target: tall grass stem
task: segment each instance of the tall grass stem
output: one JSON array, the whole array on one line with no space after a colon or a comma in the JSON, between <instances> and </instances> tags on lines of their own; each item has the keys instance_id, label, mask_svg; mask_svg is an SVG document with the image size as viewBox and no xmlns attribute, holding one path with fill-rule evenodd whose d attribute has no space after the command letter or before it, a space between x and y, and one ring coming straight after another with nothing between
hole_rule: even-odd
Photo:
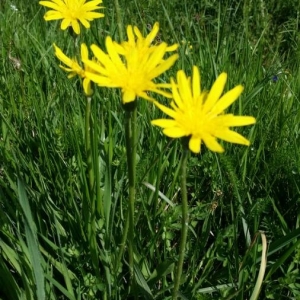
<instances>
[{"instance_id":1,"label":"tall grass stem","mask_svg":"<svg viewBox=\"0 0 300 300\"><path fill-rule=\"evenodd\" d=\"M189 152L189 150L184 146L183 155L181 161L181 184L182 206L182 219L181 226L182 224L181 233L179 253L179 258L176 270L174 282L174 287L172 295L172 300L177 299L177 295L179 290L181 278L184 259L185 253L186 243L188 231L188 208L187 189L186 185L187 167L187 163Z\"/></svg>"},{"instance_id":2,"label":"tall grass stem","mask_svg":"<svg viewBox=\"0 0 300 300\"><path fill-rule=\"evenodd\" d=\"M92 192L94 188L94 183L95 179L94 178L93 157L92 153L91 136L92 136L91 131L91 108L92 98L87 96L86 101L87 99L86 103L85 124L85 145L87 158L88 178L89 185L90 199L92 199Z\"/></svg>"},{"instance_id":3,"label":"tall grass stem","mask_svg":"<svg viewBox=\"0 0 300 300\"><path fill-rule=\"evenodd\" d=\"M123 29L122 18L121 13L121 9L119 3L119 1L118 0L114 0L114 4L116 12L117 23L119 36L120 41L123 41L124 40Z\"/></svg>"},{"instance_id":4,"label":"tall grass stem","mask_svg":"<svg viewBox=\"0 0 300 300\"><path fill-rule=\"evenodd\" d=\"M129 191L129 215L128 213L129 221L129 233L128 240L129 258L130 276L133 283L134 275L134 257L133 253L134 233L134 217L135 195L135 190L136 170L135 165L136 167L136 117L137 111L135 107L133 111L126 112L126 122L125 126L126 144L127 162L128 166Z\"/></svg>"}]
</instances>

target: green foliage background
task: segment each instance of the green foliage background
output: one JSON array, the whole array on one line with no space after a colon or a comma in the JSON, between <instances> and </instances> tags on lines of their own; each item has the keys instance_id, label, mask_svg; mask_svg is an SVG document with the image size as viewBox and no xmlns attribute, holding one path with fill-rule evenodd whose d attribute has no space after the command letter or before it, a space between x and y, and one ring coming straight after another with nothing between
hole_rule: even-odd
<instances>
[{"instance_id":1,"label":"green foliage background","mask_svg":"<svg viewBox=\"0 0 300 300\"><path fill-rule=\"evenodd\" d=\"M176 65L163 76L162 80L167 80L182 68L189 74L193 65L200 66L203 88L208 89L221 71L228 72L227 90L240 83L246 86L242 96L230 109L233 113L256 116L257 124L238 131L253 142L249 148L224 143L226 153L218 156L204 148L200 155L191 155L188 168L188 183L190 214L190 227L184 271L185 277L181 289L182 299L249 299L255 284L259 269L261 252L258 231L264 230L269 244L268 262L260 299L296 299L300 297L299 275L300 252L299 240L300 204L300 96L299 0L276 1L213 1L119 0L124 30L128 24L136 25L146 34L157 20L160 24L160 32L156 42L180 43L180 58ZM0 281L0 299L130 299L127 290L128 281L127 254L123 256L121 269L114 273L113 268L124 228L124 216L127 210L127 193L126 161L123 123L124 119L119 90L96 89L93 105L93 118L96 125L101 175L99 179L107 218L97 220L97 244L93 250L89 246L84 222L86 211L82 204L86 196L86 160L84 146L84 114L85 100L80 79L69 80L60 68L52 47L54 42L71 56L79 53L78 43L104 45L104 37L109 35L119 41L115 8L113 1L104 1L106 18L92 21L90 30L84 29L79 41L75 41L66 31L60 31L58 22L44 22L43 17L45 10L37 1L21 0L1 0L0 5ZM180 232L180 217L179 162L181 155L180 142L169 140L150 124L151 120L162 115L151 105L140 99L138 106L138 134L136 226L134 250L138 283L136 289L138 299L168 299L172 288L173 270L176 262ZM99 264L94 266L92 252L98 257Z\"/></svg>"}]
</instances>

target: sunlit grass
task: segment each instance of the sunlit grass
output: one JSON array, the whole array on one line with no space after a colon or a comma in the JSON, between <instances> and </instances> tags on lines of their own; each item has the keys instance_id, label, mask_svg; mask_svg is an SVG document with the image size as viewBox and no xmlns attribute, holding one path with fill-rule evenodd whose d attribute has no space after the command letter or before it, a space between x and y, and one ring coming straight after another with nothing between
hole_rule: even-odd
<instances>
[{"instance_id":1,"label":"sunlit grass","mask_svg":"<svg viewBox=\"0 0 300 300\"><path fill-rule=\"evenodd\" d=\"M190 225L183 270L184 280L180 288L183 299L250 299L258 276L261 262L261 243L259 230L264 230L269 245L265 278L262 284L261 299L276 298L297 299L299 292L299 270L300 125L299 26L297 16L299 5L290 0L278 5L277 1L262 2L256 6L248 1L193 1L133 1L129 3L119 0L124 31L128 24L137 25L146 35L157 20L160 24L160 33L155 42L179 43L179 61L158 80L164 81L181 69L191 76L192 65L197 65L201 72L201 84L207 91L221 72L229 73L225 91L238 84L244 85L244 92L228 111L237 115L254 115L258 124L237 131L252 142L249 147L226 144L226 153L219 155L210 152L202 145L201 154L190 156L187 183ZM84 135L86 98L83 93L80 79L69 80L60 68L52 46L54 41L69 57L80 54L80 43L104 45L104 38L108 35L120 41L115 6L109 1L103 2L105 17L91 22L91 29L82 28L80 37L70 37L68 31L60 31L60 22L44 22L45 9L36 2L29 5L24 0L0 1L0 120L1 124L0 145L0 227L0 299L42 299L42 289L47 299L126 299L128 290L128 255L126 250L117 271L114 265L123 235L128 204L128 185L125 144L123 125L125 116L120 103L121 94L118 90L95 89L92 105L92 119L97 128L94 132L95 150L93 155L99 159L100 172L99 180L105 217L97 219L96 228L97 244L94 252L99 260L98 270L92 262L91 250L84 222L89 212L83 204L88 196L88 187ZM174 269L177 262L181 220L180 168L181 144L163 136L161 132L150 124L151 120L164 116L154 106L144 101L139 101L137 119L137 182L134 250L136 283L135 292L142 299L169 299L173 286ZM39 260L43 269L45 280L44 284L37 280ZM153 94L159 100L167 106L168 100ZM27 198L31 212L24 206ZM39 252L41 256L33 260L34 255Z\"/></svg>"}]
</instances>

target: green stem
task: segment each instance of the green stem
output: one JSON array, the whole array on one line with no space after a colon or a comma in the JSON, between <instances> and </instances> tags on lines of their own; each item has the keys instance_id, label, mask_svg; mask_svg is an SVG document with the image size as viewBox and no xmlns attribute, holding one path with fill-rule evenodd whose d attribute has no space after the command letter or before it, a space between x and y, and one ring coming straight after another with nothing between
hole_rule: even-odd
<instances>
[{"instance_id":1,"label":"green stem","mask_svg":"<svg viewBox=\"0 0 300 300\"><path fill-rule=\"evenodd\" d=\"M121 14L121 10L118 0L114 0L114 3L116 11L117 24L118 28L120 42L121 41L125 40L123 38L123 30Z\"/></svg>"},{"instance_id":2,"label":"green stem","mask_svg":"<svg viewBox=\"0 0 300 300\"><path fill-rule=\"evenodd\" d=\"M187 193L186 182L187 166L187 162L189 151L189 150L184 147L183 155L181 161L181 184L182 206L182 224L180 244L179 253L179 258L176 270L174 282L174 287L172 295L172 300L177 299L180 283L181 278L184 259L187 236L188 230L188 204Z\"/></svg>"},{"instance_id":3,"label":"green stem","mask_svg":"<svg viewBox=\"0 0 300 300\"><path fill-rule=\"evenodd\" d=\"M99 130L99 126L94 126L93 129L94 132L93 143L95 145L96 151L93 156L94 156L94 164L95 170L94 168L95 180L95 188L94 186L96 197L95 209L98 217L104 218L104 212L102 198L102 194L100 184L101 180L100 179L101 175L100 170L100 156L99 154L97 145L99 145L99 137L100 135ZM94 116L94 119L96 119L96 116Z\"/></svg>"},{"instance_id":4,"label":"green stem","mask_svg":"<svg viewBox=\"0 0 300 300\"><path fill-rule=\"evenodd\" d=\"M120 247L116 261L115 266L115 274L119 273L118 272L120 263L123 255L126 242L128 233L129 223L129 211L128 211L126 216L125 225L123 231L122 241L121 242L119 246L121 246Z\"/></svg>"},{"instance_id":5,"label":"green stem","mask_svg":"<svg viewBox=\"0 0 300 300\"><path fill-rule=\"evenodd\" d=\"M91 110L92 101L92 97L87 97L86 107L85 124L85 143L87 159L88 176L89 200L89 207L88 205L89 210L87 223L88 237L91 254L92 262L94 268L98 278L100 278L99 267L99 261L97 248L96 233L96 200L94 196L95 190L94 192L95 186L95 180L93 152L93 140L94 136L93 135Z\"/></svg>"},{"instance_id":6,"label":"green stem","mask_svg":"<svg viewBox=\"0 0 300 300\"><path fill-rule=\"evenodd\" d=\"M91 201L93 199L92 195L94 187L94 179L93 158L92 151L91 138L92 134L91 133L91 105L92 99L91 97L87 97L86 107L85 122L85 143L87 159L88 176L89 186L90 197Z\"/></svg>"},{"instance_id":7,"label":"green stem","mask_svg":"<svg viewBox=\"0 0 300 300\"><path fill-rule=\"evenodd\" d=\"M129 260L129 264L131 283L133 283L134 279L134 258L133 253L134 231L134 216L135 194L135 187L136 169L135 167L136 163L135 158L136 160L136 116L137 112L136 107L131 111L126 111L125 129L126 141L126 149L128 170L129 190L129 205L128 216L129 220L128 229L128 240Z\"/></svg>"}]
</instances>

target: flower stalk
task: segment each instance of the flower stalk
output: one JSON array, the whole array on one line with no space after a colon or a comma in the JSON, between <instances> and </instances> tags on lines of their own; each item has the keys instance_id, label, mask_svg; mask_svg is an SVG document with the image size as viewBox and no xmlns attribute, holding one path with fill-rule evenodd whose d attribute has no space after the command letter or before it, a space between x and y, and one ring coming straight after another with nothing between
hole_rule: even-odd
<instances>
[{"instance_id":1,"label":"flower stalk","mask_svg":"<svg viewBox=\"0 0 300 300\"><path fill-rule=\"evenodd\" d=\"M135 200L135 192L136 170L136 119L137 111L135 102L129 104L130 106L134 104L133 110L126 111L125 127L126 149L127 161L128 169L129 191L129 203L128 216L129 222L128 227L128 242L129 260L129 264L131 283L134 281L134 257L133 253L134 231L134 222Z\"/></svg>"},{"instance_id":2,"label":"flower stalk","mask_svg":"<svg viewBox=\"0 0 300 300\"><path fill-rule=\"evenodd\" d=\"M91 108L92 98L87 96L86 101L85 123L85 145L87 158L88 178L89 185L90 199L92 199L92 194L93 192L95 179L94 178L93 157L92 152L91 137L92 135L91 130L91 121L92 123L91 116Z\"/></svg>"},{"instance_id":3,"label":"flower stalk","mask_svg":"<svg viewBox=\"0 0 300 300\"><path fill-rule=\"evenodd\" d=\"M181 230L181 234L179 252L179 256L178 263L176 268L174 282L174 286L172 294L172 300L177 299L179 290L182 273L183 264L184 260L186 244L188 232L188 224L189 220L188 215L188 207L187 190L186 183L187 167L187 163L189 152L188 147L184 146L183 155L181 161L181 185L182 207L182 213Z\"/></svg>"},{"instance_id":4,"label":"flower stalk","mask_svg":"<svg viewBox=\"0 0 300 300\"><path fill-rule=\"evenodd\" d=\"M85 128L85 143L87 159L88 186L89 198L89 216L87 225L88 231L88 237L91 249L92 259L93 264L96 270L98 270L98 263L96 235L96 200L94 196L95 190L95 179L93 153L93 148L92 150L93 145L92 141L93 137L91 109L92 103L92 97L87 97L86 105Z\"/></svg>"},{"instance_id":5,"label":"flower stalk","mask_svg":"<svg viewBox=\"0 0 300 300\"><path fill-rule=\"evenodd\" d=\"M133 283L134 279L134 256L133 252L134 232L134 222L135 200L135 193L136 171L136 118L137 112L136 105L136 101L130 103L123 106L125 110L125 141L128 171L129 193L128 211L126 217L123 233L122 239L118 255L116 259L115 268L115 272L117 273L119 268L120 262L124 253L125 244L128 243L129 262L130 276L130 282Z\"/></svg>"},{"instance_id":6,"label":"flower stalk","mask_svg":"<svg viewBox=\"0 0 300 300\"><path fill-rule=\"evenodd\" d=\"M119 38L122 42L124 40L123 33L123 27L121 14L121 10L118 0L114 0L114 4L116 12L117 23L119 36Z\"/></svg>"}]
</instances>

